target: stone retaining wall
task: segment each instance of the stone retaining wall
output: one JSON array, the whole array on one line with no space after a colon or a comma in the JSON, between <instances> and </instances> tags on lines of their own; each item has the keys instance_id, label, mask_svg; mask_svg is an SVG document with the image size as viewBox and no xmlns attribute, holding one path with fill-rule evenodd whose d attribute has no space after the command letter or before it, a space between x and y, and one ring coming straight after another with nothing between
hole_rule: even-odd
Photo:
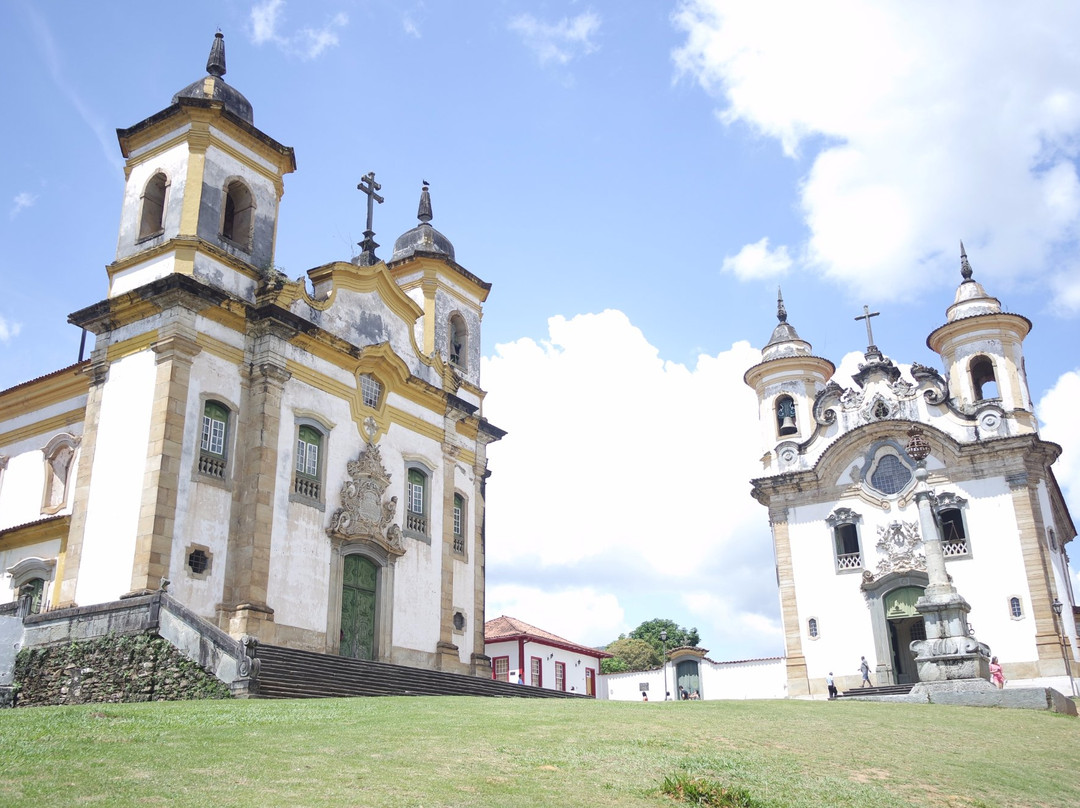
<instances>
[{"instance_id":1,"label":"stone retaining wall","mask_svg":"<svg viewBox=\"0 0 1080 808\"><path fill-rule=\"evenodd\" d=\"M60 645L22 649L16 658L14 676L18 706L159 701L230 697L230 687L178 652L167 640L148 634L106 637Z\"/></svg>"}]
</instances>

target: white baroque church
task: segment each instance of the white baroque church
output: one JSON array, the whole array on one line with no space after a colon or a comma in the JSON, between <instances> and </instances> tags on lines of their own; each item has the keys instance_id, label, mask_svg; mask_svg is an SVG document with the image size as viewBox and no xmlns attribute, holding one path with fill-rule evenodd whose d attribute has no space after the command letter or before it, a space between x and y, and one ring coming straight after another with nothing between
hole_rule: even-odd
<instances>
[{"instance_id":1,"label":"white baroque church","mask_svg":"<svg viewBox=\"0 0 1080 808\"><path fill-rule=\"evenodd\" d=\"M118 133L126 179L115 260L107 266L107 296L68 318L96 338L89 359L0 393L0 603L28 598L31 611L98 604L162 589L229 634L301 649L490 677L484 646L484 535L486 446L505 434L482 416L480 317L491 286L457 263L452 242L432 227L428 184L421 191L418 225L398 238L389 261L376 259L369 212L379 186L368 175L369 219L360 257L311 269L299 280L287 280L273 265L284 176L295 169L294 152L255 126L251 104L225 80L224 41L216 35L205 75L173 96L170 105Z\"/></svg>"},{"instance_id":2,"label":"white baroque church","mask_svg":"<svg viewBox=\"0 0 1080 808\"><path fill-rule=\"evenodd\" d=\"M925 638L924 619L915 607L928 583L919 516L914 500L916 462L907 454L908 428L918 423L930 445L928 483L934 493L934 518L950 579L967 604L970 630L1000 659L1009 682L1052 686L1068 694L1080 659L1066 546L1077 533L1051 467L1062 449L1040 438L1025 373L1023 341L1033 325L1026 317L1009 312L977 282L961 248L961 282L943 323L928 336L927 346L941 357L944 374L924 365L897 366L873 344L869 310L864 312L869 343L851 388L831 380L836 367L796 333L779 299L777 325L757 364L743 378L758 394L763 473L752 481L754 497L767 507L773 539L785 645L786 692L789 697L824 695L827 675L834 672L840 689L858 687L860 658L866 656L874 685L913 683L919 674L909 645Z\"/></svg>"}]
</instances>

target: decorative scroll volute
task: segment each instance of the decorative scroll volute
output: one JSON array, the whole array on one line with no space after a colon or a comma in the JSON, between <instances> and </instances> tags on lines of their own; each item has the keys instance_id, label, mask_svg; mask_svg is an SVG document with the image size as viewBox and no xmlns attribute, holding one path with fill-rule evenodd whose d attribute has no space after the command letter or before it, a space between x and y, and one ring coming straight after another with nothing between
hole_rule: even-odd
<instances>
[{"instance_id":1,"label":"decorative scroll volute","mask_svg":"<svg viewBox=\"0 0 1080 808\"><path fill-rule=\"evenodd\" d=\"M337 509L332 516L327 533L332 538L342 540L368 540L380 546L391 556L399 556L405 553L399 525L393 522L397 507L397 497L393 496L384 502L384 494L390 482L390 474L385 470L378 447L368 441L356 461L348 461L347 467L348 477L342 485L341 494L342 507Z\"/></svg>"}]
</instances>

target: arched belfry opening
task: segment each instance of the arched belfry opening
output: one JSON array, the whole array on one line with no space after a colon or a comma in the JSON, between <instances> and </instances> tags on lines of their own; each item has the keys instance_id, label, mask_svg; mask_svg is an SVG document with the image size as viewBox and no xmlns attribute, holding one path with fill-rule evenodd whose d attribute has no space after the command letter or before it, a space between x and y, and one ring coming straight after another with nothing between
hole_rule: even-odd
<instances>
[{"instance_id":1,"label":"arched belfry opening","mask_svg":"<svg viewBox=\"0 0 1080 808\"><path fill-rule=\"evenodd\" d=\"M249 188L241 180L234 180L227 186L225 198L221 235L246 251L250 250L254 218L254 198Z\"/></svg>"},{"instance_id":2,"label":"arched belfry opening","mask_svg":"<svg viewBox=\"0 0 1080 808\"><path fill-rule=\"evenodd\" d=\"M977 356L972 359L969 368L975 400L980 401L999 398L998 385L992 361L987 356Z\"/></svg>"},{"instance_id":3,"label":"arched belfry opening","mask_svg":"<svg viewBox=\"0 0 1080 808\"><path fill-rule=\"evenodd\" d=\"M458 368L465 369L467 362L467 328L464 320L460 314L455 313L450 316L449 323L449 335L448 343L449 361Z\"/></svg>"},{"instance_id":4,"label":"arched belfry opening","mask_svg":"<svg viewBox=\"0 0 1080 808\"><path fill-rule=\"evenodd\" d=\"M163 229L165 198L168 183L165 173L157 172L147 183L142 198L142 205L138 238L145 239L160 233Z\"/></svg>"},{"instance_id":5,"label":"arched belfry opening","mask_svg":"<svg viewBox=\"0 0 1080 808\"><path fill-rule=\"evenodd\" d=\"M784 395L779 397L776 401L776 416L778 435L782 436L795 435L798 431L795 403L791 396Z\"/></svg>"}]
</instances>

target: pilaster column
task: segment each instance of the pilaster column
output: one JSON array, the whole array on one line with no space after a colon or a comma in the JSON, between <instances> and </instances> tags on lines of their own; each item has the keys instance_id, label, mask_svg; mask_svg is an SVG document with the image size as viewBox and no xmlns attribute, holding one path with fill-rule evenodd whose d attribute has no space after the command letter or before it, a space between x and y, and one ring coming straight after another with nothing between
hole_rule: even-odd
<instances>
[{"instance_id":1,"label":"pilaster column","mask_svg":"<svg viewBox=\"0 0 1080 808\"><path fill-rule=\"evenodd\" d=\"M1064 675L1066 671L1062 658L1060 640L1051 604L1054 598L1051 565L1045 555L1045 546L1039 537L1046 534L1038 498L1038 481L1026 472L1006 476L1012 498L1027 582L1031 600L1030 606L1036 629L1035 641L1041 676Z\"/></svg>"},{"instance_id":2,"label":"pilaster column","mask_svg":"<svg viewBox=\"0 0 1080 808\"><path fill-rule=\"evenodd\" d=\"M162 579L168 577L174 532L186 412L192 360L202 350L195 341L185 336L174 334L152 344L157 366L146 465L129 595L143 594L159 589Z\"/></svg>"},{"instance_id":3,"label":"pilaster column","mask_svg":"<svg viewBox=\"0 0 1080 808\"><path fill-rule=\"evenodd\" d=\"M83 423L84 429L79 451L78 469L72 506L71 520L65 553L61 559L57 575L60 581L60 589L55 608L66 608L76 606L76 591L79 574L89 500L90 485L94 463L101 410L102 397L109 367L104 347L93 351L90 365L83 372L89 376L90 381Z\"/></svg>"},{"instance_id":4,"label":"pilaster column","mask_svg":"<svg viewBox=\"0 0 1080 808\"><path fill-rule=\"evenodd\" d=\"M453 549L453 504L455 489L455 470L460 448L450 440L456 429L456 420L449 412L444 418L444 440L442 446L442 500L441 504L442 524L439 627L439 640L437 644L438 667L443 670L459 670L461 666L458 646L454 642L453 633L454 581L456 564Z\"/></svg>"},{"instance_id":5,"label":"pilaster column","mask_svg":"<svg viewBox=\"0 0 1080 808\"><path fill-rule=\"evenodd\" d=\"M781 608L782 623L784 632L786 665L789 697L809 695L810 689L805 658L801 646L801 628L797 606L788 522L788 507L769 505L769 516L773 534Z\"/></svg>"},{"instance_id":6,"label":"pilaster column","mask_svg":"<svg viewBox=\"0 0 1080 808\"><path fill-rule=\"evenodd\" d=\"M234 636L251 633L263 642L272 642L273 609L267 604L272 533L274 522L281 415L284 385L292 375L281 366L270 360L251 366L238 432L240 480L237 493L236 512L231 524L225 583L219 621L222 628Z\"/></svg>"}]
</instances>

